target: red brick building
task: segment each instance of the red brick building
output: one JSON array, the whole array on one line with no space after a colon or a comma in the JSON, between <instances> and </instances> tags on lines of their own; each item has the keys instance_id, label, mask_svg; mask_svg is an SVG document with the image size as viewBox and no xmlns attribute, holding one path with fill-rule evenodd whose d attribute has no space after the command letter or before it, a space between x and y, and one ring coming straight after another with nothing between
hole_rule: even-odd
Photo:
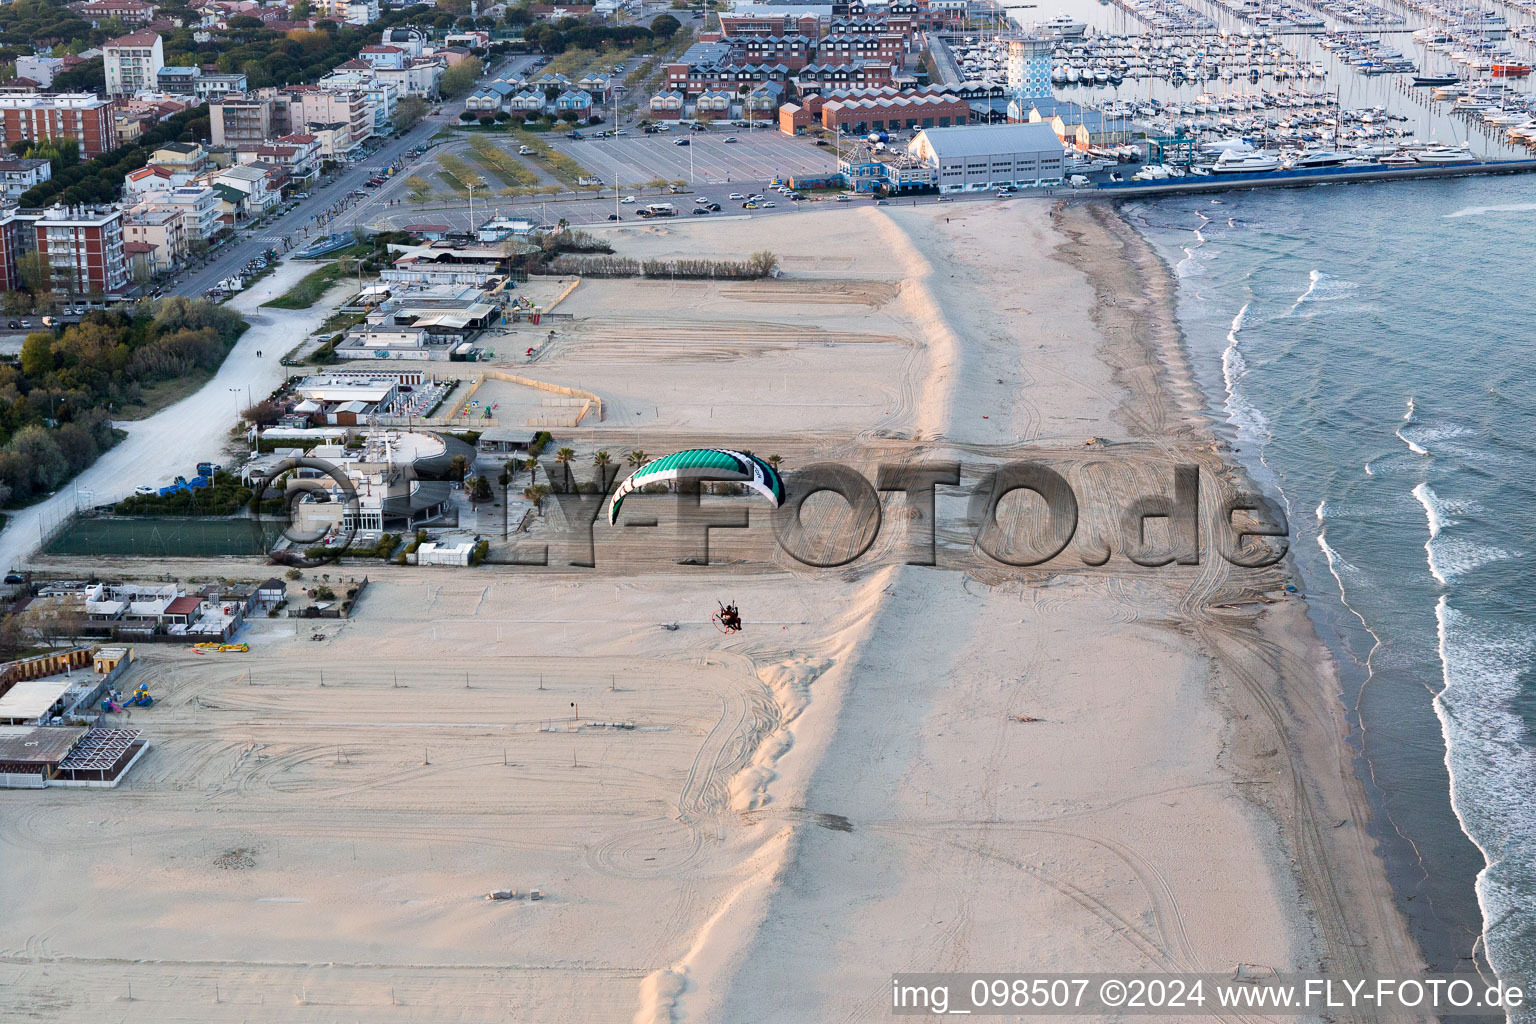
<instances>
[{"instance_id":1,"label":"red brick building","mask_svg":"<svg viewBox=\"0 0 1536 1024\"><path fill-rule=\"evenodd\" d=\"M120 294L128 289L129 279L121 210L111 208L58 206L47 209L34 223L36 246L49 273L51 290L68 296Z\"/></svg>"},{"instance_id":2,"label":"red brick building","mask_svg":"<svg viewBox=\"0 0 1536 1024\"><path fill-rule=\"evenodd\" d=\"M53 94L22 93L0 95L0 144L13 149L25 142L72 138L78 141L81 160L88 160L117 148L114 116L115 102L88 93L72 94L65 93Z\"/></svg>"}]
</instances>

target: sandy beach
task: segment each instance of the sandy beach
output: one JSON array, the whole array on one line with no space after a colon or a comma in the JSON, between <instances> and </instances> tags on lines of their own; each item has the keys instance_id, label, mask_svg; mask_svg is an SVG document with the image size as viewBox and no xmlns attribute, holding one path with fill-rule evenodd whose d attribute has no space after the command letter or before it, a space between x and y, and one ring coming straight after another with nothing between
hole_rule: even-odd
<instances>
[{"instance_id":1,"label":"sandy beach","mask_svg":"<svg viewBox=\"0 0 1536 1024\"><path fill-rule=\"evenodd\" d=\"M0 791L0 1005L9 1020L798 1022L884 1020L894 971L1231 971L1240 963L1285 971L1403 974L1419 964L1366 828L1369 811L1351 762L1333 669L1286 567L1239 569L1215 554L1222 496L1246 486L1208 431L1181 346L1167 269L1109 206L1012 202L841 209L794 219L668 223L609 234L628 257L776 252L785 274L766 282L584 281L559 308L575 317L522 373L601 394L606 418L555 433L581 453L724 445L783 455L786 468L843 460L872 479L876 462L963 461L968 487L985 467L1020 457L1046 459L1074 484L1082 522L1067 550L1039 567L1009 568L974 550L963 490L940 491L937 567L906 564L903 530L918 514L892 494L878 541L849 567L813 570L786 558L765 526L713 534L710 567L679 566L646 531L598 527L595 569L329 567L333 577L371 576L355 618L319 627L266 619L249 626L251 654L204 657L166 645L142 650L137 675L162 699L133 717L155 746L120 790ZM1119 516L1135 496L1171 492L1173 464L1200 466L1201 564L1142 567L1125 558ZM256 562L148 564L120 560L112 569L263 579ZM739 603L748 628L722 636L708 616L727 597ZM511 328L495 349L520 353L543 328ZM541 889L542 900L485 901L500 888Z\"/></svg>"}]
</instances>

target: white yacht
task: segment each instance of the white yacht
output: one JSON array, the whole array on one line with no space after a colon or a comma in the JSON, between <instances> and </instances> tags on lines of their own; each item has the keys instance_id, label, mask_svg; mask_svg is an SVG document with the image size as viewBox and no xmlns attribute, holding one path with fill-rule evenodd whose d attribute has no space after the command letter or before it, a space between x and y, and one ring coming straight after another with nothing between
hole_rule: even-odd
<instances>
[{"instance_id":1,"label":"white yacht","mask_svg":"<svg viewBox=\"0 0 1536 1024\"><path fill-rule=\"evenodd\" d=\"M1086 23L1073 20L1063 12L1054 18L1040 24L1040 28L1045 31L1057 33L1066 38L1075 38L1083 36L1087 27Z\"/></svg>"},{"instance_id":2,"label":"white yacht","mask_svg":"<svg viewBox=\"0 0 1536 1024\"><path fill-rule=\"evenodd\" d=\"M1432 146L1417 151L1412 154L1417 162L1421 164L1444 164L1466 162L1472 162L1475 158L1470 149L1470 144L1463 144L1452 146Z\"/></svg>"},{"instance_id":3,"label":"white yacht","mask_svg":"<svg viewBox=\"0 0 1536 1024\"><path fill-rule=\"evenodd\" d=\"M1347 161L1354 155L1347 151L1330 149L1307 149L1296 154L1291 160L1289 165L1291 169L1304 169L1339 166Z\"/></svg>"},{"instance_id":4,"label":"white yacht","mask_svg":"<svg viewBox=\"0 0 1536 1024\"><path fill-rule=\"evenodd\" d=\"M1217 174L1258 173L1278 170L1281 166L1279 156L1271 152L1261 150L1247 153L1224 152L1210 169Z\"/></svg>"}]
</instances>

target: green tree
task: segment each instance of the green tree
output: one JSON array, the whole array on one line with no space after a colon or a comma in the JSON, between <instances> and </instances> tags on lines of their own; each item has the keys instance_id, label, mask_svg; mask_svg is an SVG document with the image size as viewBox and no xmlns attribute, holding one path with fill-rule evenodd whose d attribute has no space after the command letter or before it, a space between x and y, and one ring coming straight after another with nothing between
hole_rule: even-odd
<instances>
[{"instance_id":1,"label":"green tree","mask_svg":"<svg viewBox=\"0 0 1536 1024\"><path fill-rule=\"evenodd\" d=\"M402 132L408 131L422 120L428 112L428 105L422 97L416 96L408 96L401 100L396 106L393 122L396 129Z\"/></svg>"},{"instance_id":2,"label":"green tree","mask_svg":"<svg viewBox=\"0 0 1536 1024\"><path fill-rule=\"evenodd\" d=\"M599 450L593 454L593 462L600 470L610 464L611 460L611 454L606 450Z\"/></svg>"},{"instance_id":3,"label":"green tree","mask_svg":"<svg viewBox=\"0 0 1536 1024\"><path fill-rule=\"evenodd\" d=\"M50 280L49 269L43 254L35 250L20 257L17 262L18 272L24 287L34 294L47 289Z\"/></svg>"},{"instance_id":4,"label":"green tree","mask_svg":"<svg viewBox=\"0 0 1536 1024\"><path fill-rule=\"evenodd\" d=\"M626 462L632 467L639 467L649 461L649 457L645 451L638 449L630 451L626 457Z\"/></svg>"},{"instance_id":5,"label":"green tree","mask_svg":"<svg viewBox=\"0 0 1536 1024\"><path fill-rule=\"evenodd\" d=\"M469 465L467 457L463 455L455 455L450 459L449 470L449 476L454 480L462 482L465 478Z\"/></svg>"},{"instance_id":6,"label":"green tree","mask_svg":"<svg viewBox=\"0 0 1536 1024\"><path fill-rule=\"evenodd\" d=\"M681 27L679 20L670 14L662 14L653 20L650 27L655 38L664 42L669 41Z\"/></svg>"},{"instance_id":7,"label":"green tree","mask_svg":"<svg viewBox=\"0 0 1536 1024\"><path fill-rule=\"evenodd\" d=\"M26 336L21 350L20 363L23 374L36 381L40 381L55 368L55 362L52 347L54 339L50 333L33 333Z\"/></svg>"},{"instance_id":8,"label":"green tree","mask_svg":"<svg viewBox=\"0 0 1536 1024\"><path fill-rule=\"evenodd\" d=\"M484 64L477 58L471 56L445 71L440 80L439 87L443 97L452 98L470 92L484 73Z\"/></svg>"}]
</instances>

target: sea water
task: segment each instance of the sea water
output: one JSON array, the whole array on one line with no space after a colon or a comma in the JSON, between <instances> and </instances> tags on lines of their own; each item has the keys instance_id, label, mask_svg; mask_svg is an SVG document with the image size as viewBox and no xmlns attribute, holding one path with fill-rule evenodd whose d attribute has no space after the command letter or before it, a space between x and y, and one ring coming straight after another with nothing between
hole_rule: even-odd
<instances>
[{"instance_id":1,"label":"sea water","mask_svg":"<svg viewBox=\"0 0 1536 1024\"><path fill-rule=\"evenodd\" d=\"M1402 909L1435 970L1468 970L1475 959L1500 971L1536 977L1536 495L1536 177L1507 177L1233 193L1131 203L1123 210L1166 260L1178 278L1177 314L1212 413L1253 478L1283 505L1313 618L1338 661L1363 777L1376 809L1376 829Z\"/></svg>"}]
</instances>

